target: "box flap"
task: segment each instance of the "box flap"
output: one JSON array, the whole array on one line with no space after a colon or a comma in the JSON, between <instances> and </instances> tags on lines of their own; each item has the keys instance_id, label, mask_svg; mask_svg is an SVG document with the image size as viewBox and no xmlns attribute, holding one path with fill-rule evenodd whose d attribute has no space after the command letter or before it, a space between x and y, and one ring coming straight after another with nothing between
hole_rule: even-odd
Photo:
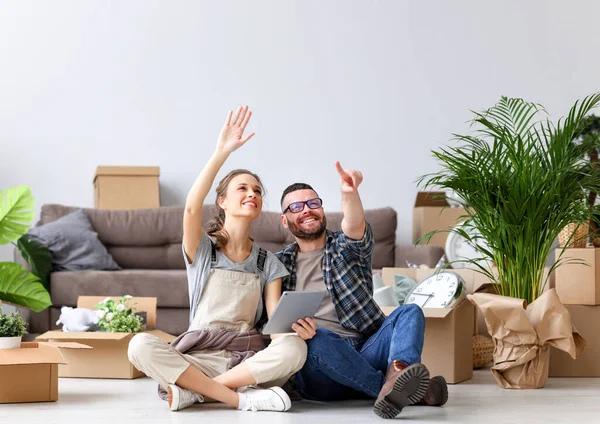
<instances>
[{"instance_id":1,"label":"box flap","mask_svg":"<svg viewBox=\"0 0 600 424\"><path fill-rule=\"evenodd\" d=\"M423 308L422 310L426 318L442 319L449 315L456 308ZM388 317L397 307L391 306L386 307L381 307L382 312Z\"/></svg>"},{"instance_id":2,"label":"box flap","mask_svg":"<svg viewBox=\"0 0 600 424\"><path fill-rule=\"evenodd\" d=\"M55 341L43 342L40 341L39 344L41 345L45 345L58 348L67 349L93 349L93 347L83 344L75 342L59 342Z\"/></svg>"},{"instance_id":3,"label":"box flap","mask_svg":"<svg viewBox=\"0 0 600 424\"><path fill-rule=\"evenodd\" d=\"M417 268L396 268L388 267L390 268L383 267L381 273L384 284L393 287L394 279L395 274L403 275L414 280L418 282L417 279Z\"/></svg>"},{"instance_id":4,"label":"box flap","mask_svg":"<svg viewBox=\"0 0 600 424\"><path fill-rule=\"evenodd\" d=\"M60 342L70 340L122 340L133 335L133 333L123 333L101 332L71 332L53 331L49 331L37 337L36 340L44 342L49 341L56 342L56 341Z\"/></svg>"},{"instance_id":5,"label":"box flap","mask_svg":"<svg viewBox=\"0 0 600 424\"><path fill-rule=\"evenodd\" d=\"M447 202L445 192L418 192L415 202L415 207L445 207L450 205Z\"/></svg>"},{"instance_id":6,"label":"box flap","mask_svg":"<svg viewBox=\"0 0 600 424\"><path fill-rule=\"evenodd\" d=\"M454 308L423 308L422 310L425 317L427 318L431 318L442 319L449 315L452 311L453 313Z\"/></svg>"},{"instance_id":7,"label":"box flap","mask_svg":"<svg viewBox=\"0 0 600 424\"><path fill-rule=\"evenodd\" d=\"M177 337L170 334L164 332L160 330L150 330L145 332L153 335L157 337L161 340L167 343L170 343Z\"/></svg>"},{"instance_id":8,"label":"box flap","mask_svg":"<svg viewBox=\"0 0 600 424\"><path fill-rule=\"evenodd\" d=\"M66 364L65 360L58 348L43 345L36 343L22 343L21 348L15 349L0 349L0 365L15 365L38 364Z\"/></svg>"},{"instance_id":9,"label":"box flap","mask_svg":"<svg viewBox=\"0 0 600 424\"><path fill-rule=\"evenodd\" d=\"M125 302L126 306L134 308L134 312L147 312L147 326L151 328L156 328L156 321L157 297L133 297ZM105 296L79 296L78 298L77 307L90 309L94 310L98 309L96 305L107 297ZM120 302L121 296L109 296L116 302Z\"/></svg>"},{"instance_id":10,"label":"box flap","mask_svg":"<svg viewBox=\"0 0 600 424\"><path fill-rule=\"evenodd\" d=\"M154 166L98 166L94 176L94 181L99 175L106 176L159 176L160 172L160 167Z\"/></svg>"}]
</instances>

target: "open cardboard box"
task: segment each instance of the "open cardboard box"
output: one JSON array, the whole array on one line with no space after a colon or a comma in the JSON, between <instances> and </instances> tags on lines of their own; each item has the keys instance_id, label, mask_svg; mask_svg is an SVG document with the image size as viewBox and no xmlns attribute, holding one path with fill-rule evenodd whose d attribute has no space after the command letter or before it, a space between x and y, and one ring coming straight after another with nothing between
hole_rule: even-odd
<instances>
[{"instance_id":1,"label":"open cardboard box","mask_svg":"<svg viewBox=\"0 0 600 424\"><path fill-rule=\"evenodd\" d=\"M77 342L94 348L89 350L61 350L67 364L58 366L58 377L99 378L134 379L146 375L135 368L129 361L127 353L130 340L134 337L135 333L83 332L73 332L49 331L37 337L36 341L63 342ZM135 312L147 312L147 328L156 328L156 315L157 299L153 297L134 297L128 300L128 304L135 305ZM99 296L80 296L76 307L91 309L97 309L96 305L106 298ZM152 330L144 331L154 335L169 344L176 337L159 330ZM116 301L121 298L113 297Z\"/></svg>"},{"instance_id":2,"label":"open cardboard box","mask_svg":"<svg viewBox=\"0 0 600 424\"><path fill-rule=\"evenodd\" d=\"M0 349L0 403L45 402L58 400L58 367L67 363L61 351L89 349L88 346L72 343L55 344L47 343L21 343L21 349Z\"/></svg>"},{"instance_id":3,"label":"open cardboard box","mask_svg":"<svg viewBox=\"0 0 600 424\"><path fill-rule=\"evenodd\" d=\"M418 192L413 211L413 242L415 243L423 236L434 230L448 230L464 220L463 216L466 215L465 209L461 207L450 207L446 199L444 192ZM428 244L440 246L444 249L449 232L441 232L434 235L431 239Z\"/></svg>"},{"instance_id":4,"label":"open cardboard box","mask_svg":"<svg viewBox=\"0 0 600 424\"><path fill-rule=\"evenodd\" d=\"M426 318L426 328L422 361L428 368L431 375L442 375L448 383L459 383L473 377L473 349L472 338L478 326L476 308L466 299L454 308L424 308L423 311ZM458 274L465 280L468 293L493 290L493 286L487 277L473 270L465 269L449 270ZM433 274L435 269L395 268L382 268L382 279L386 285L393 286L394 274L404 275L418 282ZM382 307L383 312L388 316L396 307ZM487 331L483 321L483 330Z\"/></svg>"}]
</instances>

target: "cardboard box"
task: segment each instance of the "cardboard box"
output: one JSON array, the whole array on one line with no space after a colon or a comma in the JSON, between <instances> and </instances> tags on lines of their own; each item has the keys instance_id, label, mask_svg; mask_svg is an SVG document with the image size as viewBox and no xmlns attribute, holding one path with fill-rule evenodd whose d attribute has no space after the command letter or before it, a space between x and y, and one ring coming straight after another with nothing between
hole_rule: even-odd
<instances>
[{"instance_id":1,"label":"cardboard box","mask_svg":"<svg viewBox=\"0 0 600 424\"><path fill-rule=\"evenodd\" d=\"M573 325L586 342L586 346L579 357L575 360L571 358L568 354L555 348L551 348L549 374L550 377L600 377L600 335L598 332L598 323L600 323L600 306L570 305L565 305L570 313Z\"/></svg>"},{"instance_id":2,"label":"cardboard box","mask_svg":"<svg viewBox=\"0 0 600 424\"><path fill-rule=\"evenodd\" d=\"M38 336L37 341L63 342L76 342L91 346L93 350L61 350L68 364L59 366L58 377L132 379L145 376L142 372L136 369L129 361L127 353L129 343L136 333L83 332L72 332L50 331ZM147 323L149 328L154 328L156 324L156 310L157 302L156 298L134 297L127 302L131 305L135 304L136 312L145 311L147 315ZM96 296L79 296L77 307L96 309L96 305L106 297ZM176 337L158 330L147 330L146 332L154 335L169 344Z\"/></svg>"},{"instance_id":3,"label":"cardboard box","mask_svg":"<svg viewBox=\"0 0 600 424\"><path fill-rule=\"evenodd\" d=\"M132 167L110 166L98 166L94 178L94 192L95 208L108 209L126 209L155 208L160 206L160 201L159 178L160 171L159 167Z\"/></svg>"},{"instance_id":4,"label":"cardboard box","mask_svg":"<svg viewBox=\"0 0 600 424\"><path fill-rule=\"evenodd\" d=\"M587 248L567 248L562 256L562 260L577 259L581 262L585 262L588 265L564 263L557 268L555 272L555 281L556 291L562 303L566 305L600 305L600 249L591 247ZM555 250L555 258L558 259L562 249Z\"/></svg>"},{"instance_id":5,"label":"cardboard box","mask_svg":"<svg viewBox=\"0 0 600 424\"><path fill-rule=\"evenodd\" d=\"M0 403L42 402L58 400L58 364L66 364L65 360L58 348L36 343L21 343L21 349L0 349Z\"/></svg>"},{"instance_id":6,"label":"cardboard box","mask_svg":"<svg viewBox=\"0 0 600 424\"><path fill-rule=\"evenodd\" d=\"M467 293L483 292L496 294L494 285L485 275L470 269L449 269L447 270L458 274L464 279L467 286ZM393 286L394 274L399 274L404 275L418 282L423 280L435 272L435 270L431 269L399 268L382 268L382 277L385 284ZM483 315L478 308L475 308L474 317L474 335L482 335L489 336Z\"/></svg>"},{"instance_id":7,"label":"cardboard box","mask_svg":"<svg viewBox=\"0 0 600 424\"><path fill-rule=\"evenodd\" d=\"M419 238L434 230L444 230L452 228L459 222L464 221L465 209L461 207L450 207L446 201L444 192L419 192L417 195L413 212L413 242L417 242ZM445 248L447 238L449 233L443 232L433 236L429 242L430 245L436 245Z\"/></svg>"},{"instance_id":8,"label":"cardboard box","mask_svg":"<svg viewBox=\"0 0 600 424\"><path fill-rule=\"evenodd\" d=\"M473 350L472 339L475 327L475 306L465 299L456 308L424 308L423 312L426 319L426 327L422 361L428 368L431 375L442 375L448 383L459 383L473 377ZM402 274L419 282L436 271L429 269L395 268L382 268L382 277L386 285L393 285L393 274ZM471 270L451 270L464 277L469 293L483 287L489 282L484 276L478 277L476 272ZM391 314L396 307L382 307L383 312L387 315Z\"/></svg>"}]
</instances>

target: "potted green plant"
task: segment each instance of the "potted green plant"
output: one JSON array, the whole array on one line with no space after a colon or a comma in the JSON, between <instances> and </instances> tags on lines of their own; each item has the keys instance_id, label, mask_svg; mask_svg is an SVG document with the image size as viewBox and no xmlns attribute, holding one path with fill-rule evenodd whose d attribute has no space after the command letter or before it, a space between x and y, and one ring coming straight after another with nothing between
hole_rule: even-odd
<instances>
[{"instance_id":1,"label":"potted green plant","mask_svg":"<svg viewBox=\"0 0 600 424\"><path fill-rule=\"evenodd\" d=\"M598 146L595 140L583 139L574 144L585 115L600 102L600 93L587 97L573 106L567 116L554 124L547 119L540 120L539 115L546 112L542 106L519 99L503 97L496 105L482 112L474 112L474 134L456 136L458 147L448 147L432 152L442 167L439 172L421 177L418 182L425 186L452 190L469 206L465 208L466 225L450 229L473 246L481 257L467 260L478 271L488 276L495 283L499 295L523 300L528 304L542 296L549 277L543 278L546 260L561 230L570 223L585 224L592 218L592 210L586 202L586 193L600 189L600 169L586 159L585 154ZM564 262L560 256L550 272ZM501 352L495 349L495 362ZM425 236L425 241L432 236L434 232Z\"/></svg>"},{"instance_id":2,"label":"potted green plant","mask_svg":"<svg viewBox=\"0 0 600 424\"><path fill-rule=\"evenodd\" d=\"M23 334L24 335L26 327L26 323L17 312L10 314L4 314L0 305L0 349L4 349L19 348Z\"/></svg>"},{"instance_id":3,"label":"potted green plant","mask_svg":"<svg viewBox=\"0 0 600 424\"><path fill-rule=\"evenodd\" d=\"M46 247L30 239L26 234L34 217L34 201L30 188L26 186L16 186L0 191L0 246L11 243L18 247L21 253L31 267L31 273L18 264L11 262L0 262L0 300L39 312L52 305L49 294L46 288L51 265L51 258L50 253Z\"/></svg>"},{"instance_id":4,"label":"potted green plant","mask_svg":"<svg viewBox=\"0 0 600 424\"><path fill-rule=\"evenodd\" d=\"M97 305L98 309L98 314L100 318L99 325L102 330L109 332L127 332L136 333L143 330L142 318L134 312L134 305L129 305L132 296L126 294L117 302L109 297L105 299Z\"/></svg>"}]
</instances>

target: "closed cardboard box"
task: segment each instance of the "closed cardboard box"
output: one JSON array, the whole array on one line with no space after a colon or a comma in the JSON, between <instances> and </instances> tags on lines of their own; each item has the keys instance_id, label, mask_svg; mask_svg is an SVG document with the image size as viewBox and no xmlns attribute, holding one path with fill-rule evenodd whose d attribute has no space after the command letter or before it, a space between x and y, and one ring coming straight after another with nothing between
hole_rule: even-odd
<instances>
[{"instance_id":1,"label":"closed cardboard box","mask_svg":"<svg viewBox=\"0 0 600 424\"><path fill-rule=\"evenodd\" d=\"M592 247L587 248L566 248L561 260L565 261L573 259L580 263L564 263L557 268L555 272L555 283L556 291L562 303L566 305L600 305L600 249ZM558 259L562 249L555 250L555 258Z\"/></svg>"},{"instance_id":2,"label":"closed cardboard box","mask_svg":"<svg viewBox=\"0 0 600 424\"><path fill-rule=\"evenodd\" d=\"M77 342L92 347L92 349L84 350L63 350L62 353L68 363L67 365L59 365L58 377L132 379L145 376L142 372L136 369L129 361L127 353L130 340L134 337L136 333L83 332L72 332L50 331L38 336L37 341L63 342ZM156 298L133 297L129 301L131 305L135 304L136 312L147 312L147 326L153 329L156 325L156 310L157 302ZM79 296L77 306L96 310L96 305L105 298L94 296ZM155 335L169 344L176 337L158 330L148 330L144 332Z\"/></svg>"},{"instance_id":3,"label":"closed cardboard box","mask_svg":"<svg viewBox=\"0 0 600 424\"><path fill-rule=\"evenodd\" d=\"M58 348L36 343L22 343L20 349L0 349L0 403L43 402L58 400L58 364L66 364L65 360Z\"/></svg>"},{"instance_id":4,"label":"closed cardboard box","mask_svg":"<svg viewBox=\"0 0 600 424\"><path fill-rule=\"evenodd\" d=\"M431 376L442 375L449 384L459 383L473 377L473 354L472 341L475 325L475 306L465 299L454 308L422 308L426 319L426 326L422 361L428 368ZM398 273L419 281L432 274L434 270L426 270L407 268L382 268L382 277L386 285L393 285L393 274ZM466 276L467 285L480 284L474 278L474 271L468 270L460 270L459 274ZM396 308L392 307L383 307L382 311L389 316Z\"/></svg>"},{"instance_id":5,"label":"closed cardboard box","mask_svg":"<svg viewBox=\"0 0 600 424\"><path fill-rule=\"evenodd\" d=\"M450 207L446 200L444 192L418 192L413 211L413 242L417 242L419 238L435 230L448 230L460 222L464 221L465 209L461 207ZM449 232L442 232L434 235L431 239L428 244L440 246L445 248Z\"/></svg>"},{"instance_id":6,"label":"closed cardboard box","mask_svg":"<svg viewBox=\"0 0 600 424\"><path fill-rule=\"evenodd\" d=\"M600 334L598 330L600 322L600 306L570 305L565 305L570 314L573 325L586 342L586 345L581 354L576 360L572 359L567 353L551 347L549 374L550 377L600 377Z\"/></svg>"},{"instance_id":7,"label":"closed cardboard box","mask_svg":"<svg viewBox=\"0 0 600 424\"><path fill-rule=\"evenodd\" d=\"M159 176L160 172L159 167L102 166L98 166L94 178L94 192L95 208L106 209L128 209L155 208L160 206Z\"/></svg>"}]
</instances>

